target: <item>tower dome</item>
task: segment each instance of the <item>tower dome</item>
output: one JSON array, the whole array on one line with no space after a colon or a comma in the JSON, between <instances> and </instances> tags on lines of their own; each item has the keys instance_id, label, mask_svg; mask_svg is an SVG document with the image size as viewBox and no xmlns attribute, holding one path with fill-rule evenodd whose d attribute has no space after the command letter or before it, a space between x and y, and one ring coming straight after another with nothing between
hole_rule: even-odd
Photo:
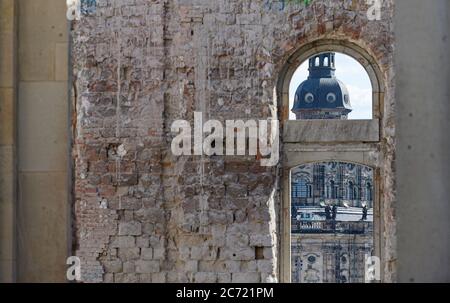
<instances>
[{"instance_id":1,"label":"tower dome","mask_svg":"<svg viewBox=\"0 0 450 303\"><path fill-rule=\"evenodd\" d=\"M349 114L352 110L349 93L345 85L335 77L335 53L324 53L314 56L309 59L309 76L307 80L300 84L296 91L294 105L292 112L296 114L297 119L347 119Z\"/></svg>"}]
</instances>

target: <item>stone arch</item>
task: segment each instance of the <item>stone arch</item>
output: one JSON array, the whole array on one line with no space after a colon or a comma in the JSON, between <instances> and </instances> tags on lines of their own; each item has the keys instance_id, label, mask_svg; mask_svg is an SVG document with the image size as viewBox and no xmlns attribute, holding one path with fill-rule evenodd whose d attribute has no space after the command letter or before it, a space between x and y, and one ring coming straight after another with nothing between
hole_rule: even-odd
<instances>
[{"instance_id":1,"label":"stone arch","mask_svg":"<svg viewBox=\"0 0 450 303\"><path fill-rule=\"evenodd\" d=\"M286 249L291 238L287 241L286 232L291 227L286 225L285 211L289 211L286 197L289 186L289 171L294 167L312 162L322 162L328 160L334 161L353 162L374 168L373 200L374 206L374 223L376 227L374 231L375 247L375 253L383 260L381 268L383 279L391 279L393 270L388 267L388 260L395 254L386 242L394 241L393 227L386 224L385 219L381 219L381 211L386 214L391 206L391 197L386 196L385 189L389 187L385 179L381 180L381 175L388 179L392 173L389 157L393 150L385 150L388 136L382 129L380 125L385 125L392 115L392 108L384 104L392 105L392 92L386 81L390 72L379 56L374 55L373 48L363 41L357 42L336 38L332 39L321 38L303 44L296 48L285 49L285 55L280 56L275 68L277 75L274 91L283 133L281 142L283 175L281 204L282 213L280 220L281 241L279 251L279 257L280 280L286 282L290 281L290 250ZM286 140L284 131L287 125L285 121L289 120L289 88L292 77L297 68L305 61L314 55L330 51L345 54L357 60L365 69L369 77L372 87L372 110L373 114L371 123L380 131L373 143L367 140L348 142L348 149L332 151L333 157L329 158L331 145L324 147L320 145L323 141L308 141L308 147L302 148L300 142L293 142L291 137ZM391 232L387 240L382 243L380 236L387 231ZM319 148L321 152L311 152L314 146ZM359 150L360 146L365 146L366 149ZM375 145L382 149L376 150Z\"/></svg>"}]
</instances>

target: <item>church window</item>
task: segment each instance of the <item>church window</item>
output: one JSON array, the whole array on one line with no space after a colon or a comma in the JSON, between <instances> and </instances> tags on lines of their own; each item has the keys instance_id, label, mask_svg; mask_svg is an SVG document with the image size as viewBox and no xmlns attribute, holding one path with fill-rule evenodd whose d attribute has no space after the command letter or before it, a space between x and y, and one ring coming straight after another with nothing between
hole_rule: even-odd
<instances>
[{"instance_id":1,"label":"church window","mask_svg":"<svg viewBox=\"0 0 450 303\"><path fill-rule=\"evenodd\" d=\"M308 198L309 196L309 188L307 182L308 181L304 178L300 178L293 183L292 190L292 194L294 198Z\"/></svg>"}]
</instances>

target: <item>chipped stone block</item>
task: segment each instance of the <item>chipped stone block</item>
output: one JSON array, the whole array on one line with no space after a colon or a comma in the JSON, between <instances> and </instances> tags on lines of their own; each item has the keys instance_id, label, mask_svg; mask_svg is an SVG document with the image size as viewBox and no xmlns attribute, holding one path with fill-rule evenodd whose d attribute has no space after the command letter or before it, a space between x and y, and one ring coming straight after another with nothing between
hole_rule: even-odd
<instances>
[{"instance_id":1,"label":"chipped stone block","mask_svg":"<svg viewBox=\"0 0 450 303\"><path fill-rule=\"evenodd\" d=\"M166 283L167 279L167 274L163 272L159 273L156 273L152 274L152 283Z\"/></svg>"},{"instance_id":2,"label":"chipped stone block","mask_svg":"<svg viewBox=\"0 0 450 303\"><path fill-rule=\"evenodd\" d=\"M188 261L185 263L184 270L188 272L197 272L198 270L198 261L194 260L192 261Z\"/></svg>"},{"instance_id":3,"label":"chipped stone block","mask_svg":"<svg viewBox=\"0 0 450 303\"><path fill-rule=\"evenodd\" d=\"M250 245L253 246L271 247L273 244L272 238L270 234L269 235L257 234L254 234L250 235Z\"/></svg>"},{"instance_id":4,"label":"chipped stone block","mask_svg":"<svg viewBox=\"0 0 450 303\"><path fill-rule=\"evenodd\" d=\"M136 246L139 247L144 248L148 248L150 246L150 242L148 237L147 236L144 236L140 237L136 237Z\"/></svg>"},{"instance_id":5,"label":"chipped stone block","mask_svg":"<svg viewBox=\"0 0 450 303\"><path fill-rule=\"evenodd\" d=\"M263 253L264 259L273 259L274 255L274 251L272 250L275 250L271 247L266 247L263 249Z\"/></svg>"},{"instance_id":6,"label":"chipped stone block","mask_svg":"<svg viewBox=\"0 0 450 303\"><path fill-rule=\"evenodd\" d=\"M259 272L264 273L274 273L275 269L275 265L273 261L269 260L257 260L257 268Z\"/></svg>"},{"instance_id":7,"label":"chipped stone block","mask_svg":"<svg viewBox=\"0 0 450 303\"><path fill-rule=\"evenodd\" d=\"M229 247L236 247L241 248L239 247L244 247L248 246L249 242L249 237L247 234L239 233L231 233L226 235L226 245Z\"/></svg>"},{"instance_id":8,"label":"chipped stone block","mask_svg":"<svg viewBox=\"0 0 450 303\"><path fill-rule=\"evenodd\" d=\"M255 258L255 249L252 247L245 247L241 248L227 248L223 249L223 253L221 253L222 259L226 260L247 261L256 259Z\"/></svg>"},{"instance_id":9,"label":"chipped stone block","mask_svg":"<svg viewBox=\"0 0 450 303\"><path fill-rule=\"evenodd\" d=\"M185 261L189 260L190 258L190 248L188 247L180 247L178 251L179 252L179 256L180 260Z\"/></svg>"},{"instance_id":10,"label":"chipped stone block","mask_svg":"<svg viewBox=\"0 0 450 303\"><path fill-rule=\"evenodd\" d=\"M247 273L232 273L232 283L260 283L261 281L261 274L256 272L249 272Z\"/></svg>"},{"instance_id":11,"label":"chipped stone block","mask_svg":"<svg viewBox=\"0 0 450 303\"><path fill-rule=\"evenodd\" d=\"M123 272L126 273L134 273L135 271L135 265L134 261L128 261L123 263Z\"/></svg>"},{"instance_id":12,"label":"chipped stone block","mask_svg":"<svg viewBox=\"0 0 450 303\"><path fill-rule=\"evenodd\" d=\"M217 273L211 273L199 272L195 274L195 282L198 283L216 283L217 281Z\"/></svg>"},{"instance_id":13,"label":"chipped stone block","mask_svg":"<svg viewBox=\"0 0 450 303\"><path fill-rule=\"evenodd\" d=\"M165 258L165 249L163 248L154 248L153 251L153 258L156 260L164 260Z\"/></svg>"},{"instance_id":14,"label":"chipped stone block","mask_svg":"<svg viewBox=\"0 0 450 303\"><path fill-rule=\"evenodd\" d=\"M144 260L153 260L153 249L151 248L142 248L141 251L141 258Z\"/></svg>"},{"instance_id":15,"label":"chipped stone block","mask_svg":"<svg viewBox=\"0 0 450 303\"><path fill-rule=\"evenodd\" d=\"M103 278L103 282L106 283L114 283L114 274L112 273L108 273L104 274Z\"/></svg>"},{"instance_id":16,"label":"chipped stone block","mask_svg":"<svg viewBox=\"0 0 450 303\"><path fill-rule=\"evenodd\" d=\"M142 283L152 283L152 274L140 274L139 277L139 282Z\"/></svg>"},{"instance_id":17,"label":"chipped stone block","mask_svg":"<svg viewBox=\"0 0 450 303\"><path fill-rule=\"evenodd\" d=\"M241 267L241 271L244 272L257 272L258 270L258 268L257 261L253 260L251 261L242 261Z\"/></svg>"},{"instance_id":18,"label":"chipped stone block","mask_svg":"<svg viewBox=\"0 0 450 303\"><path fill-rule=\"evenodd\" d=\"M229 273L234 272L240 272L241 270L241 262L239 261L225 261L225 271Z\"/></svg>"},{"instance_id":19,"label":"chipped stone block","mask_svg":"<svg viewBox=\"0 0 450 303\"><path fill-rule=\"evenodd\" d=\"M134 247L132 248L119 248L118 253L119 258L123 261L126 261L139 259L140 255L140 248Z\"/></svg>"},{"instance_id":20,"label":"chipped stone block","mask_svg":"<svg viewBox=\"0 0 450 303\"><path fill-rule=\"evenodd\" d=\"M135 238L131 236L117 236L119 237L115 237L111 244L111 247L116 248L130 248L135 246Z\"/></svg>"},{"instance_id":21,"label":"chipped stone block","mask_svg":"<svg viewBox=\"0 0 450 303\"><path fill-rule=\"evenodd\" d=\"M141 235L142 231L141 227L141 223L137 222L126 222L124 223L119 223L119 236L136 236Z\"/></svg>"},{"instance_id":22,"label":"chipped stone block","mask_svg":"<svg viewBox=\"0 0 450 303\"><path fill-rule=\"evenodd\" d=\"M272 274L262 273L261 276L261 282L264 283L278 283L278 279L277 279L276 275Z\"/></svg>"},{"instance_id":23,"label":"chipped stone block","mask_svg":"<svg viewBox=\"0 0 450 303\"><path fill-rule=\"evenodd\" d=\"M139 282L139 278L137 274L133 274L117 273L118 274L114 274L114 282L117 283L137 283Z\"/></svg>"},{"instance_id":24,"label":"chipped stone block","mask_svg":"<svg viewBox=\"0 0 450 303\"><path fill-rule=\"evenodd\" d=\"M118 260L113 260L115 261L107 261L103 262L104 271L107 273L117 273L122 272L122 261Z\"/></svg>"},{"instance_id":25,"label":"chipped stone block","mask_svg":"<svg viewBox=\"0 0 450 303\"><path fill-rule=\"evenodd\" d=\"M231 283L232 279L231 281L231 273L218 273L218 281L216 282L221 283Z\"/></svg>"},{"instance_id":26,"label":"chipped stone block","mask_svg":"<svg viewBox=\"0 0 450 303\"><path fill-rule=\"evenodd\" d=\"M156 273L160 271L160 262L158 261L146 261L140 260L135 262L136 268L136 272L139 273Z\"/></svg>"}]
</instances>

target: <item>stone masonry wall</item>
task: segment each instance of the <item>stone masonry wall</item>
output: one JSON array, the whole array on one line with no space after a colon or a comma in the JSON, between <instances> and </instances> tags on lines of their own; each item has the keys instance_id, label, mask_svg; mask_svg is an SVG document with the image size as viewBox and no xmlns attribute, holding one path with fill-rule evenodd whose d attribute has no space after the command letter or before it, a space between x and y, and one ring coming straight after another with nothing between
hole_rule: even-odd
<instances>
[{"instance_id":1,"label":"stone masonry wall","mask_svg":"<svg viewBox=\"0 0 450 303\"><path fill-rule=\"evenodd\" d=\"M86 282L270 282L278 280L279 228L278 211L281 202L280 187L280 167L262 167L255 157L204 156L176 157L171 152L171 123L178 118L193 122L194 111L203 112L203 119L265 119L277 116L279 105L274 94L279 72L290 55L303 44L322 38L352 41L366 49L378 62L388 84L392 78L392 0L384 1L381 21L368 21L366 13L368 8L365 0L315 0L307 8L302 4L288 4L283 11L271 0L97 0L96 12L72 24L73 99L74 103L73 129L74 189L74 253L82 259L82 279ZM390 83L387 89L383 120L383 154L387 177L383 187L386 234L392 240L395 227L392 206L394 191L392 172L393 156L393 95ZM386 244L388 266L384 276L391 280L395 271L395 245L388 240Z\"/></svg>"}]
</instances>

